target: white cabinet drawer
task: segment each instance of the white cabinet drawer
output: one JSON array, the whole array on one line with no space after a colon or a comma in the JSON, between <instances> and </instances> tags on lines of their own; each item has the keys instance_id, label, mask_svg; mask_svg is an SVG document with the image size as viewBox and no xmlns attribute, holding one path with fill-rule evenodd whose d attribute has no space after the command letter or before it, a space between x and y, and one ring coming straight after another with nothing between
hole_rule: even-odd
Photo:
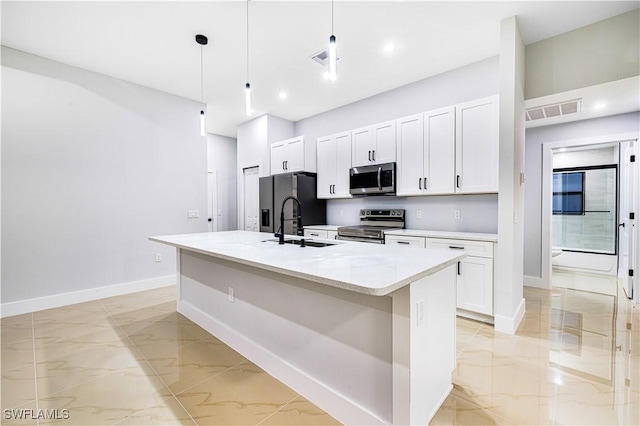
<instances>
[{"instance_id":1,"label":"white cabinet drawer","mask_svg":"<svg viewBox=\"0 0 640 426\"><path fill-rule=\"evenodd\" d=\"M314 238L327 239L328 237L328 231L326 230L321 230L304 228L304 237Z\"/></svg>"},{"instance_id":2,"label":"white cabinet drawer","mask_svg":"<svg viewBox=\"0 0 640 426\"><path fill-rule=\"evenodd\" d=\"M493 243L485 241L459 240L455 239L426 238L426 248L444 248L462 250L470 256L493 258Z\"/></svg>"},{"instance_id":3,"label":"white cabinet drawer","mask_svg":"<svg viewBox=\"0 0 640 426\"><path fill-rule=\"evenodd\" d=\"M385 237L385 245L402 245L423 248L425 248L425 237L405 236L400 236L390 235Z\"/></svg>"}]
</instances>

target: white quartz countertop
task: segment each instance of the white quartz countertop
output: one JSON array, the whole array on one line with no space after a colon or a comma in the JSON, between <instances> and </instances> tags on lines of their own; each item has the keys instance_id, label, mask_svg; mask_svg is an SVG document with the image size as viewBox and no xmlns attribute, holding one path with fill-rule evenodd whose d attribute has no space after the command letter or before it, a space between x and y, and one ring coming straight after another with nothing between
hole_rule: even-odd
<instances>
[{"instance_id":1,"label":"white quartz countertop","mask_svg":"<svg viewBox=\"0 0 640 426\"><path fill-rule=\"evenodd\" d=\"M384 235L405 236L428 237L435 238L458 239L465 240L496 242L498 241L498 234L463 232L443 231L421 230L402 229L403 230L386 231Z\"/></svg>"},{"instance_id":2,"label":"white quartz countertop","mask_svg":"<svg viewBox=\"0 0 640 426\"><path fill-rule=\"evenodd\" d=\"M236 262L360 293L377 296L384 296L412 282L436 272L464 258L466 254L455 251L434 249L416 250L408 247L341 241L312 239L316 241L327 241L336 244L328 247L302 247L292 244L279 245L276 240L272 234L244 231L227 231L204 233L150 237L149 240L223 259ZM301 238L291 236L286 238Z\"/></svg>"}]
</instances>

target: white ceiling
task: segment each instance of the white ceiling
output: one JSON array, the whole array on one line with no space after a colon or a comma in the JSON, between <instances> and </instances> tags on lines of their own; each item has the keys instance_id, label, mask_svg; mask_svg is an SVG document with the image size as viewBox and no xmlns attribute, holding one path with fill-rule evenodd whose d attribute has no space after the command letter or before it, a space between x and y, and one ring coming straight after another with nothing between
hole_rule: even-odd
<instances>
[{"instance_id":1,"label":"white ceiling","mask_svg":"<svg viewBox=\"0 0 640 426\"><path fill-rule=\"evenodd\" d=\"M253 0L249 4L250 53L249 77L253 90L254 117L266 113L295 121L498 54L500 20L517 15L525 45L638 8L638 1L619 2L613 1L462 2L402 1L336 1L334 5L334 30L338 45L338 81L324 81L322 67L309 57L327 47L331 26L331 1L284 1ZM2 45L191 99L200 101L200 46L193 40L196 33L208 36L209 44L204 47L204 99L208 106L209 132L235 137L237 125L250 119L244 113L244 86L246 82L246 1L107 2L87 1L56 2L2 1ZM383 53L382 46L391 41L397 48L391 53ZM278 98L280 90L289 93L286 101Z\"/></svg>"}]
</instances>

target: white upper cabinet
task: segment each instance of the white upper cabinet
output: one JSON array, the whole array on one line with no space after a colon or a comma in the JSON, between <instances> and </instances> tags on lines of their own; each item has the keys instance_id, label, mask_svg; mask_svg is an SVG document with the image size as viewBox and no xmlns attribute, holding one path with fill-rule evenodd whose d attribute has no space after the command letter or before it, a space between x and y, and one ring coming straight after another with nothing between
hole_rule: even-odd
<instances>
[{"instance_id":1,"label":"white upper cabinet","mask_svg":"<svg viewBox=\"0 0 640 426\"><path fill-rule=\"evenodd\" d=\"M394 162L396 161L396 122L393 120L386 122L377 124L358 129L352 130L352 165L353 167Z\"/></svg>"},{"instance_id":2,"label":"white upper cabinet","mask_svg":"<svg viewBox=\"0 0 640 426\"><path fill-rule=\"evenodd\" d=\"M450 194L454 192L455 162L455 146L454 133L455 129L454 114L454 107L447 108L407 117L397 120L397 138L398 168L397 195L411 195Z\"/></svg>"},{"instance_id":3,"label":"white upper cabinet","mask_svg":"<svg viewBox=\"0 0 640 426\"><path fill-rule=\"evenodd\" d=\"M312 172L316 172L315 163L315 145L305 139L304 135L271 144L270 149L270 166L272 175L286 173L305 171Z\"/></svg>"},{"instance_id":4,"label":"white upper cabinet","mask_svg":"<svg viewBox=\"0 0 640 426\"><path fill-rule=\"evenodd\" d=\"M396 124L397 134L397 173L396 192L398 196L415 195L423 195L423 189L422 182L425 176L424 169L424 141L423 114L418 114L397 120Z\"/></svg>"},{"instance_id":5,"label":"white upper cabinet","mask_svg":"<svg viewBox=\"0 0 640 426\"><path fill-rule=\"evenodd\" d=\"M498 162L499 134L499 109L498 95L456 105L456 193L485 193L498 192L498 174L499 166Z\"/></svg>"},{"instance_id":6,"label":"white upper cabinet","mask_svg":"<svg viewBox=\"0 0 640 426\"><path fill-rule=\"evenodd\" d=\"M350 198L349 187L349 170L351 166L351 156L352 152L351 145L352 132L345 132L323 137L317 139L317 197L322 199L339 198Z\"/></svg>"},{"instance_id":7,"label":"white upper cabinet","mask_svg":"<svg viewBox=\"0 0 640 426\"><path fill-rule=\"evenodd\" d=\"M454 192L455 188L455 107L449 107L429 112L424 114L424 132L425 142L424 155L425 179L422 183L426 194L450 194Z\"/></svg>"}]
</instances>

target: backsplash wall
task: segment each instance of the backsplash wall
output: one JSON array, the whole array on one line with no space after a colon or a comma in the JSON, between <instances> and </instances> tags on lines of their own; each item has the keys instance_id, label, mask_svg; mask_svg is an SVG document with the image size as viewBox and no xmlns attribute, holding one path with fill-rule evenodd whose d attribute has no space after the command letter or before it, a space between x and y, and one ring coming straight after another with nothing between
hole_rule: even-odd
<instances>
[{"instance_id":1,"label":"backsplash wall","mask_svg":"<svg viewBox=\"0 0 640 426\"><path fill-rule=\"evenodd\" d=\"M381 208L385 209L398 208L405 209L405 227L410 229L469 232L488 233L497 233L498 203L498 194L479 194L471 195L423 196L413 197L373 196L327 201L327 223L333 225L354 225L358 223L360 209L366 209ZM454 210L460 210L460 220L454 219ZM417 213L420 209L422 218L417 219Z\"/></svg>"}]
</instances>

